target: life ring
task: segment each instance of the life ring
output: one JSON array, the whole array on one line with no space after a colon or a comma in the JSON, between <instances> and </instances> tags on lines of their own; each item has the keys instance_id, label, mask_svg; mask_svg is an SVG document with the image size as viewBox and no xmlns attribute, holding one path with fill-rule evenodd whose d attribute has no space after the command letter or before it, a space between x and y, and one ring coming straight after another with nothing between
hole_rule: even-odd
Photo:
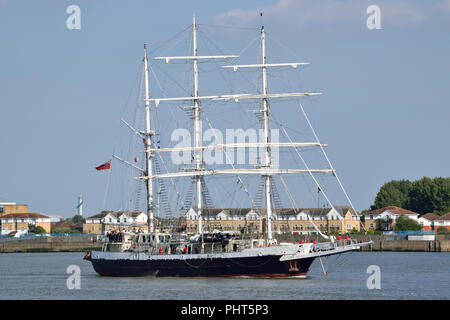
<instances>
[{"instance_id":1,"label":"life ring","mask_svg":"<svg viewBox=\"0 0 450 320\"><path fill-rule=\"evenodd\" d=\"M137 243L135 241L133 244L133 248L136 248L137 247Z\"/></svg>"}]
</instances>

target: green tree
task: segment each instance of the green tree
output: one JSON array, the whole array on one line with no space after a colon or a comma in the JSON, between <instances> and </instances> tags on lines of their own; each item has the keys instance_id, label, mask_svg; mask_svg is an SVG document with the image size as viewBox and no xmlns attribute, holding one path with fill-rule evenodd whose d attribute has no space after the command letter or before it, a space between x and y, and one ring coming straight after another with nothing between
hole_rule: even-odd
<instances>
[{"instance_id":1,"label":"green tree","mask_svg":"<svg viewBox=\"0 0 450 320\"><path fill-rule=\"evenodd\" d=\"M71 220L73 224L84 223L85 223L85 219L80 215L75 215Z\"/></svg>"},{"instance_id":2,"label":"green tree","mask_svg":"<svg viewBox=\"0 0 450 320\"><path fill-rule=\"evenodd\" d=\"M72 229L65 227L60 228L56 227L57 228L52 228L51 232L54 233L58 234L73 233L79 233L79 231L74 229Z\"/></svg>"},{"instance_id":3,"label":"green tree","mask_svg":"<svg viewBox=\"0 0 450 320\"><path fill-rule=\"evenodd\" d=\"M384 184L380 189L376 196L374 203L375 204L371 206L371 210L374 210L389 206L396 206L404 208L407 206L409 190L412 184L409 180L394 180Z\"/></svg>"},{"instance_id":4,"label":"green tree","mask_svg":"<svg viewBox=\"0 0 450 320\"><path fill-rule=\"evenodd\" d=\"M437 230L437 234L450 234L450 231L445 227L439 227Z\"/></svg>"},{"instance_id":5,"label":"green tree","mask_svg":"<svg viewBox=\"0 0 450 320\"><path fill-rule=\"evenodd\" d=\"M445 214L450 206L450 178L437 177L433 179L424 176L422 179L413 182L408 194L408 198L407 209L424 214L430 212L441 214Z\"/></svg>"},{"instance_id":6,"label":"green tree","mask_svg":"<svg viewBox=\"0 0 450 320\"><path fill-rule=\"evenodd\" d=\"M419 230L421 230L422 229L420 224L416 221L405 216L405 215L401 215L396 219L394 229L397 231Z\"/></svg>"},{"instance_id":7,"label":"green tree","mask_svg":"<svg viewBox=\"0 0 450 320\"><path fill-rule=\"evenodd\" d=\"M378 209L389 206L398 206L416 212L423 214L433 212L441 215L450 211L450 178L437 177L435 178L424 177L414 182L407 180L394 180L386 183L382 186L377 194L371 209L372 210Z\"/></svg>"},{"instance_id":8,"label":"green tree","mask_svg":"<svg viewBox=\"0 0 450 320\"><path fill-rule=\"evenodd\" d=\"M34 233L46 233L46 230L41 226L36 226L34 229Z\"/></svg>"}]
</instances>

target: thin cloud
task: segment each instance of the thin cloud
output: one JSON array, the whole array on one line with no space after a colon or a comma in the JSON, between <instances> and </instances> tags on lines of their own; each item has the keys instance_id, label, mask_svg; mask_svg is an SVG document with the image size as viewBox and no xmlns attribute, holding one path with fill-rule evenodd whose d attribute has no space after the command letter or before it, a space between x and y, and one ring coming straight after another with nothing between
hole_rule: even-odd
<instances>
[{"instance_id":1,"label":"thin cloud","mask_svg":"<svg viewBox=\"0 0 450 320\"><path fill-rule=\"evenodd\" d=\"M258 26L261 12L262 13L264 22L282 24L292 27L326 27L340 25L344 26L359 23L364 25L368 15L366 12L368 6L374 4L379 6L381 10L381 20L383 25L398 26L407 26L416 25L424 22L427 18L427 14L425 8L417 6L409 2L401 0L384 0L372 1L350 0L337 1L333 0L317 0L313 1L301 0L279 0L272 5L245 10L239 9L235 9L215 16L212 20L216 23L231 25L250 26ZM446 0L447 4L450 0Z\"/></svg>"},{"instance_id":2,"label":"thin cloud","mask_svg":"<svg viewBox=\"0 0 450 320\"><path fill-rule=\"evenodd\" d=\"M450 0L444 0L439 3L439 7L443 8L450 12Z\"/></svg>"}]
</instances>

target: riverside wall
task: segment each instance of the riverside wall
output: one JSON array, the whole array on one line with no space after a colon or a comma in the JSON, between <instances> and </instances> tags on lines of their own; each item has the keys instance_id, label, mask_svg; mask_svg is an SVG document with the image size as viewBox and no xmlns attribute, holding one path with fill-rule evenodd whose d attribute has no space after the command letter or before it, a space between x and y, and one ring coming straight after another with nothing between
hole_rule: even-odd
<instances>
[{"instance_id":1,"label":"riverside wall","mask_svg":"<svg viewBox=\"0 0 450 320\"><path fill-rule=\"evenodd\" d=\"M64 237L42 237L30 239L20 239L8 241L0 241L0 253L23 252L81 252L89 250L99 249L102 247L102 243L96 241L96 237L82 236Z\"/></svg>"},{"instance_id":2,"label":"riverside wall","mask_svg":"<svg viewBox=\"0 0 450 320\"><path fill-rule=\"evenodd\" d=\"M399 252L403 251L428 252L450 252L450 236L446 235L436 235L434 241L429 241L398 239L393 239L393 237L388 235L352 235L351 238L359 242L366 242L372 240L374 243L368 246L362 247L360 251L394 251ZM279 242L295 242L309 240L315 240L318 242L328 241L316 236L308 236L300 235L284 234L275 236Z\"/></svg>"}]
</instances>

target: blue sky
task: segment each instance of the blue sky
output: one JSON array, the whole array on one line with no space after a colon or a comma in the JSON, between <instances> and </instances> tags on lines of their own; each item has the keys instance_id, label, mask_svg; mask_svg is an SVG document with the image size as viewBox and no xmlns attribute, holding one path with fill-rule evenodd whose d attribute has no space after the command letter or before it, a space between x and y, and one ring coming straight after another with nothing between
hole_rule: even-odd
<instances>
[{"instance_id":1,"label":"blue sky","mask_svg":"<svg viewBox=\"0 0 450 320\"><path fill-rule=\"evenodd\" d=\"M297 57L312 64L301 71L302 86L325 93L311 104L312 119L322 142L329 144L327 151L357 210L369 208L382 184L393 179L418 179L424 176L448 176L450 159L448 124L450 113L448 94L450 67L450 1L384 1L330 0L308 1L299 0L229 1L20 1L0 0L0 133L0 200L29 204L31 211L70 217L75 214L78 194L82 194L85 200L85 215L93 215L102 209L108 172L95 172L94 167L110 159L116 144L120 118L136 99L133 95L143 53L142 44L147 42L152 50L190 25L194 13L209 36L229 53L241 52L248 40L258 36L259 12L264 12L263 21L269 36L289 48L280 59ZM366 7L375 3L381 8L381 30L369 30L366 26ZM81 30L69 30L66 26L66 8L73 3L81 8ZM207 83L204 90L214 92L214 87ZM274 52L277 47L273 42L268 52ZM229 26L242 28L216 28L211 26ZM110 209L118 205L111 201Z\"/></svg>"}]
</instances>

